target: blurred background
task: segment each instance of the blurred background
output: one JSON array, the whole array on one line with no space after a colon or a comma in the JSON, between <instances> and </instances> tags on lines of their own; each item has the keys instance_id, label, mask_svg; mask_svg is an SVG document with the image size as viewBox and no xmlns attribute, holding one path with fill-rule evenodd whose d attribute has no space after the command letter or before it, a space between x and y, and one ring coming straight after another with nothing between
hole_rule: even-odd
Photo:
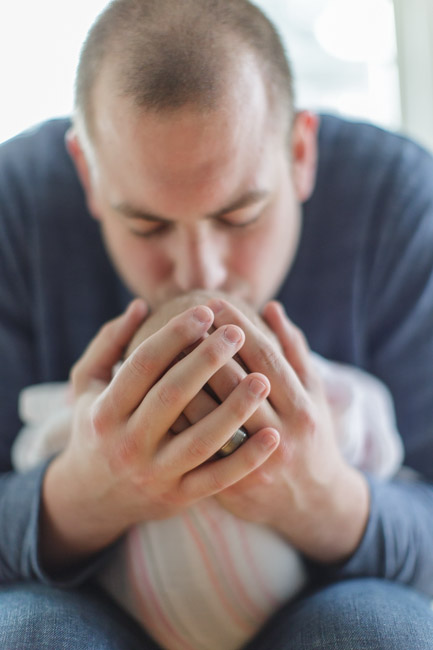
<instances>
[{"instance_id":1,"label":"blurred background","mask_svg":"<svg viewBox=\"0 0 433 650\"><path fill-rule=\"evenodd\" d=\"M255 0L257 4L271 17L282 35L294 70L297 107L335 113L357 120L370 121L390 129L410 135L433 152L433 0ZM92 21L106 4L108 0L77 0L70 2L55 0L15 0L0 3L0 142L49 117L65 115L71 113L74 74L81 44Z\"/></svg>"}]
</instances>

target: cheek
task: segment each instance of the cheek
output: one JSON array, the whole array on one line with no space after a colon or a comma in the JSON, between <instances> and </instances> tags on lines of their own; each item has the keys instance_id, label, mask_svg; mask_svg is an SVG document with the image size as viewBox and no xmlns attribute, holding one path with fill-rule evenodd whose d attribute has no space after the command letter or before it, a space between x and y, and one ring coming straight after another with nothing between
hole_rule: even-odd
<instances>
[{"instance_id":1,"label":"cheek","mask_svg":"<svg viewBox=\"0 0 433 650\"><path fill-rule=\"evenodd\" d=\"M250 292L249 299L257 308L261 308L265 302L274 296L293 262L299 238L300 222L300 211L298 205L292 205L291 209L273 213L262 227L247 237L243 238L234 254L231 269L237 276L243 279Z\"/></svg>"},{"instance_id":2,"label":"cheek","mask_svg":"<svg viewBox=\"0 0 433 650\"><path fill-rule=\"evenodd\" d=\"M243 238L239 244L233 252L232 261L233 259L233 268L235 268L241 276L252 279L261 272L266 255L266 246L262 246L261 241L261 237L255 235Z\"/></svg>"},{"instance_id":3,"label":"cheek","mask_svg":"<svg viewBox=\"0 0 433 650\"><path fill-rule=\"evenodd\" d=\"M127 282L131 286L136 290L145 283L148 286L161 281L165 277L169 271L170 265L166 255L157 245L148 241L132 235L124 229L115 229L104 233L107 247L114 263L120 274Z\"/></svg>"},{"instance_id":4,"label":"cheek","mask_svg":"<svg viewBox=\"0 0 433 650\"><path fill-rule=\"evenodd\" d=\"M167 276L171 268L171 264L167 256L162 248L145 240L135 239L132 243L131 238L125 249L126 256L125 257L126 263L129 267L134 268L136 274L145 279L148 283L161 281Z\"/></svg>"},{"instance_id":5,"label":"cheek","mask_svg":"<svg viewBox=\"0 0 433 650\"><path fill-rule=\"evenodd\" d=\"M249 235L239 239L236 245L232 247L232 268L237 268L241 275L251 277L269 273L282 267L286 267L291 260L298 241L299 229L299 217L297 211L290 216L285 215L274 215L264 223L262 227Z\"/></svg>"}]
</instances>

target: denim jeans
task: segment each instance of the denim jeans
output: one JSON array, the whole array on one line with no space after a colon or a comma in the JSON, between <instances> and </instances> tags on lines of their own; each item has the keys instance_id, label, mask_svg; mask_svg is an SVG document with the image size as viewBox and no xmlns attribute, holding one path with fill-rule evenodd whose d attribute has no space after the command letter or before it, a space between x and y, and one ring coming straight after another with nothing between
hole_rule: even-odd
<instances>
[{"instance_id":1,"label":"denim jeans","mask_svg":"<svg viewBox=\"0 0 433 650\"><path fill-rule=\"evenodd\" d=\"M433 613L428 600L409 589L386 581L371 579L359 579L334 584L321 589L281 609L244 650L431 650L433 646ZM89 586L69 591L60 590L33 583L0 588L0 648L10 650L156 650L157 646L142 630L107 597L95 588Z\"/></svg>"}]
</instances>

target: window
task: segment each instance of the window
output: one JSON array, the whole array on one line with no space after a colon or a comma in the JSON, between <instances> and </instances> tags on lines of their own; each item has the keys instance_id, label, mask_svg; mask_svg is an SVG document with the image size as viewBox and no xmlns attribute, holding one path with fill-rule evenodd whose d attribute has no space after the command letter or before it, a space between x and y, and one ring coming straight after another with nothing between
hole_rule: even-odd
<instances>
[{"instance_id":1,"label":"window","mask_svg":"<svg viewBox=\"0 0 433 650\"><path fill-rule=\"evenodd\" d=\"M296 103L298 107L334 112L351 118L372 121L391 129L402 129L433 148L433 3L428 0L280 0L254 0L273 19L285 41L295 74ZM30 126L49 117L69 114L72 106L74 73L81 45L90 24L108 0L80 0L66 4L57 0L16 0L0 3L0 77L2 90L0 132L1 141Z\"/></svg>"},{"instance_id":2,"label":"window","mask_svg":"<svg viewBox=\"0 0 433 650\"><path fill-rule=\"evenodd\" d=\"M255 0L257 4L274 20L286 45L294 71L297 102L299 108L309 108L336 113L353 118L375 122L391 129L399 129L401 122L399 86L394 16L392 0Z\"/></svg>"}]
</instances>

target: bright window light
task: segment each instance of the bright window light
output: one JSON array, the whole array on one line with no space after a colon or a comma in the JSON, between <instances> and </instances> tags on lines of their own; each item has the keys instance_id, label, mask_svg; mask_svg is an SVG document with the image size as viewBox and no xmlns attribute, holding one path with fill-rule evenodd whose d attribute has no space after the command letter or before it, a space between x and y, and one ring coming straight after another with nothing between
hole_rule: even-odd
<instances>
[{"instance_id":1,"label":"bright window light","mask_svg":"<svg viewBox=\"0 0 433 650\"><path fill-rule=\"evenodd\" d=\"M335 0L331 0L317 18L314 28L314 32L321 46L331 55L346 61L373 63L388 63L394 60L396 56L396 42L394 24L393 6L391 0Z\"/></svg>"},{"instance_id":2,"label":"bright window light","mask_svg":"<svg viewBox=\"0 0 433 650\"><path fill-rule=\"evenodd\" d=\"M70 115L73 101L73 83L75 70L82 42L92 21L107 3L107 0L78 0L66 3L58 0L13 0L13 2L0 1L0 61L1 101L0 142L51 116Z\"/></svg>"},{"instance_id":3,"label":"bright window light","mask_svg":"<svg viewBox=\"0 0 433 650\"><path fill-rule=\"evenodd\" d=\"M400 110L398 77L394 45L394 23L391 0L254 0L273 19L283 37L293 64L298 107L330 111L356 118L371 120L392 128L400 127ZM96 15L106 6L108 0L77 0L67 3L56 0L3 0L0 4L0 63L1 103L0 142L47 118L70 114L73 100L73 82L81 44Z\"/></svg>"}]
</instances>

